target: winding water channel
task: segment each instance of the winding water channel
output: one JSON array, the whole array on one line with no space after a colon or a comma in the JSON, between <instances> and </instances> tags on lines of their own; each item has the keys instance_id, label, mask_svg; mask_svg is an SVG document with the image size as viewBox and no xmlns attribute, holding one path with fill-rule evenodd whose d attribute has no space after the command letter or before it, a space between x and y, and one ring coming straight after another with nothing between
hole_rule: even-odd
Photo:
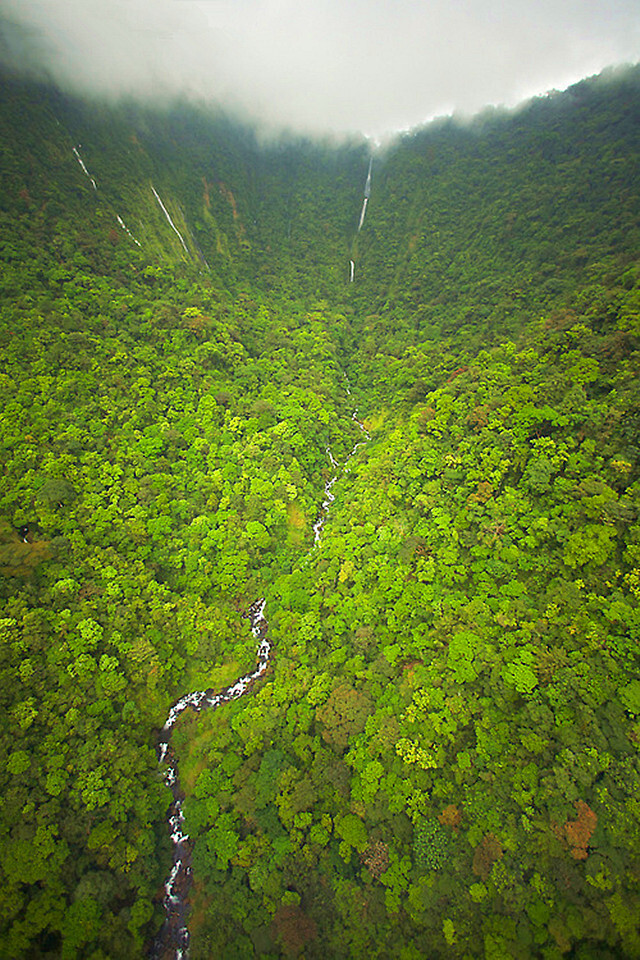
<instances>
[{"instance_id":1,"label":"winding water channel","mask_svg":"<svg viewBox=\"0 0 640 960\"><path fill-rule=\"evenodd\" d=\"M168 824L172 845L172 867L164 889L165 922L152 950L153 960L186 960L188 955L189 935L187 920L189 907L188 898L192 880L191 847L188 834L184 832L184 792L180 784L177 758L171 744L171 731L181 713L188 709L198 712L208 709L215 709L222 704L250 693L256 681L265 674L273 650L268 635L268 623L265 616L266 598L259 598L249 608L246 615L250 621L252 633L258 642L255 670L237 679L235 683L217 693L212 689L197 691L185 695L172 706L158 738L158 760L166 765L164 780L171 790L172 798L168 813ZM324 497L317 520L313 525L314 543L311 550L319 543L330 508L335 500L333 488L340 475L349 472L349 465L358 448L371 438L360 418L356 409L351 417L361 430L363 438L356 443L342 466L336 460L328 446L326 454L335 473L324 485ZM350 397L351 391L347 381L347 392Z\"/></svg>"}]
</instances>

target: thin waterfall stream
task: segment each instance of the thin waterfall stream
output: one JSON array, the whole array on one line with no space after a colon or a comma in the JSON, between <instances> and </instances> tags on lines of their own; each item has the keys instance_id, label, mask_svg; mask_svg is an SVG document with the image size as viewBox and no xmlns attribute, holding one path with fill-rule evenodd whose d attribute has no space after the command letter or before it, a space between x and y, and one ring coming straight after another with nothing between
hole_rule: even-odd
<instances>
[{"instance_id":1,"label":"thin waterfall stream","mask_svg":"<svg viewBox=\"0 0 640 960\"><path fill-rule=\"evenodd\" d=\"M189 254L188 248L182 235L178 230L169 213L166 207L152 184L151 185L151 189L160 207L164 214L167 221L180 240L181 243L184 250L187 255Z\"/></svg>"},{"instance_id":2,"label":"thin waterfall stream","mask_svg":"<svg viewBox=\"0 0 640 960\"><path fill-rule=\"evenodd\" d=\"M97 192L97 183L95 179L91 174L85 164L79 152L78 148L82 145L78 143L78 147L73 146L72 151L82 170L93 186L93 190ZM142 245L131 232L120 215L116 214L117 221L119 225L137 246L141 247ZM163 209L165 209L156 193L156 196ZM59 121L55 121L59 126Z\"/></svg>"},{"instance_id":3,"label":"thin waterfall stream","mask_svg":"<svg viewBox=\"0 0 640 960\"><path fill-rule=\"evenodd\" d=\"M371 193L373 156L370 156L369 163L363 194L364 196L356 233L359 234L363 226L369 200ZM349 262L350 269L349 278L350 283L354 283L355 267L355 262L353 258ZM355 241L354 239L353 250L355 250Z\"/></svg>"},{"instance_id":4,"label":"thin waterfall stream","mask_svg":"<svg viewBox=\"0 0 640 960\"><path fill-rule=\"evenodd\" d=\"M159 763L166 763L164 780L173 793L167 819L172 845L172 867L164 886L165 921L152 949L152 960L187 960L189 947L188 912L188 897L192 881L191 846L188 835L184 831L183 803L186 796L180 783L177 757L171 743L171 731L179 717L188 708L198 713L208 709L215 709L221 705L251 692L256 681L265 674L272 655L272 647L268 635L268 622L265 615L267 600L262 596L250 606L247 613L253 635L258 641L255 670L239 678L231 685L216 693L212 688L185 694L171 708L158 738L157 750ZM362 431L363 439L357 441L341 467L327 445L326 452L334 473L324 486L324 496L318 517L313 526L314 541L307 558L320 541L330 508L335 499L332 489L340 476L349 472L349 465L357 450L372 438L359 418L357 407L352 414L352 419ZM346 390L349 397L352 393L347 378Z\"/></svg>"},{"instance_id":5,"label":"thin waterfall stream","mask_svg":"<svg viewBox=\"0 0 640 960\"><path fill-rule=\"evenodd\" d=\"M364 221L368 203L371 192L372 168L372 163L373 159L371 156L369 163L368 171L364 189L364 197L358 227L358 233L361 231Z\"/></svg>"},{"instance_id":6,"label":"thin waterfall stream","mask_svg":"<svg viewBox=\"0 0 640 960\"><path fill-rule=\"evenodd\" d=\"M91 175L88 170L79 152L78 148L74 146L72 149L75 156L83 171L86 176L90 181L93 187L94 191L97 191L97 185L95 179ZM81 146L80 144L77 146Z\"/></svg>"}]
</instances>

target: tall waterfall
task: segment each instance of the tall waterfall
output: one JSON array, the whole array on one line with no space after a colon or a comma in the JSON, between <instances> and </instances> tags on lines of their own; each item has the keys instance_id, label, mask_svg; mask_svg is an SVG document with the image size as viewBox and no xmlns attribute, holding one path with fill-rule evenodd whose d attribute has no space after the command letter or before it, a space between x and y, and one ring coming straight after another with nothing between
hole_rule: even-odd
<instances>
[{"instance_id":1,"label":"tall waterfall","mask_svg":"<svg viewBox=\"0 0 640 960\"><path fill-rule=\"evenodd\" d=\"M166 208L152 184L151 189L167 220L171 227L177 235L187 255L189 255L189 252L185 242L182 236L176 227Z\"/></svg>"},{"instance_id":2,"label":"tall waterfall","mask_svg":"<svg viewBox=\"0 0 640 960\"><path fill-rule=\"evenodd\" d=\"M358 233L361 230L364 222L367 206L371 191L372 171L372 158L371 156L369 163L368 171L364 189L364 198L359 221L358 228Z\"/></svg>"}]
</instances>

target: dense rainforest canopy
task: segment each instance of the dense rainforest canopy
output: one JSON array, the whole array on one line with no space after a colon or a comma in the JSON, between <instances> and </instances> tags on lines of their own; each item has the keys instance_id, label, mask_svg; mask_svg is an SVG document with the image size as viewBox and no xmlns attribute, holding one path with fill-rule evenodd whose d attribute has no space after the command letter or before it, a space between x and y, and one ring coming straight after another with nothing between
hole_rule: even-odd
<instances>
[{"instance_id":1,"label":"dense rainforest canopy","mask_svg":"<svg viewBox=\"0 0 640 960\"><path fill-rule=\"evenodd\" d=\"M275 656L250 694L213 712L183 713L174 730L193 852L191 960L263 958L527 958L593 960L640 957L640 71L636 68L579 84L511 113L491 112L464 126L448 119L406 136L373 155L371 194L361 231L357 229L370 155L366 142L264 141L226 116L181 102L157 108L84 102L4 74L0 94L0 446L0 696L2 700L0 958L102 960L146 957L163 919L162 895L171 857L165 815L171 797L155 755L156 735L175 699L194 688L222 688L256 661L246 609L263 595ZM336 499L318 546L312 533L327 480L359 439L355 403L371 435L333 486Z\"/></svg>"}]
</instances>

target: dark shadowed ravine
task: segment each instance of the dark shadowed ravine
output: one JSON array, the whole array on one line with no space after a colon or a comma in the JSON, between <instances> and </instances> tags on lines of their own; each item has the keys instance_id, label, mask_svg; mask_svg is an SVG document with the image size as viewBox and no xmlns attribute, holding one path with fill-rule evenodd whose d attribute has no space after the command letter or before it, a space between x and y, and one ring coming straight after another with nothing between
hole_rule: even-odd
<instances>
[{"instance_id":1,"label":"dark shadowed ravine","mask_svg":"<svg viewBox=\"0 0 640 960\"><path fill-rule=\"evenodd\" d=\"M171 743L172 728L183 711L190 709L198 713L208 709L216 709L221 705L251 692L255 683L265 674L272 654L272 649L268 634L268 622L265 616L266 598L259 598L249 608L246 615L250 621L252 633L258 642L255 670L239 678L231 685L217 693L212 688L183 695L171 708L166 721L159 735L157 748L159 762L166 765L164 780L171 790L173 798L169 808L167 820L172 844L172 868L164 887L165 921L152 949L152 960L187 960L189 945L188 915L189 911L189 894L192 881L191 848L189 837L183 830L184 822L183 804L185 796L180 783L177 757ZM341 468L328 447L327 452L330 463L336 472L324 485L324 497L318 517L313 525L314 541L312 549L319 543L329 510L335 499L332 489L340 475L348 472L351 459L365 440L360 440L355 444ZM360 419L356 408L352 417L367 441L371 438Z\"/></svg>"}]
</instances>

